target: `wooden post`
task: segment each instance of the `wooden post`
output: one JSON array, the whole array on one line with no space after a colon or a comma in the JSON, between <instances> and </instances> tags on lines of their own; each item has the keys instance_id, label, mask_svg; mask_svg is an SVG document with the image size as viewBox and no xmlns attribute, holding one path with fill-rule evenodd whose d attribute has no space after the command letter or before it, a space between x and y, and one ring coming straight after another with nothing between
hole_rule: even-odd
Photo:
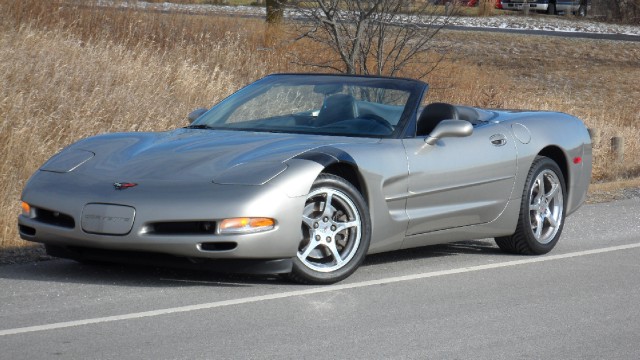
<instances>
[{"instance_id":1,"label":"wooden post","mask_svg":"<svg viewBox=\"0 0 640 360\"><path fill-rule=\"evenodd\" d=\"M620 163L624 162L624 138L622 137L616 136L611 138L611 152L613 155L614 160Z\"/></svg>"}]
</instances>

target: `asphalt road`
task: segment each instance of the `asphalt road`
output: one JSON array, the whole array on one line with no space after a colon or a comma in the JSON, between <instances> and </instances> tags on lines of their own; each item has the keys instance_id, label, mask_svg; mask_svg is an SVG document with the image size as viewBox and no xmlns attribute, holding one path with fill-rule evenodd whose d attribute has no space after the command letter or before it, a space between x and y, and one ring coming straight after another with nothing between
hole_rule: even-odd
<instances>
[{"instance_id":1,"label":"asphalt road","mask_svg":"<svg viewBox=\"0 0 640 360\"><path fill-rule=\"evenodd\" d=\"M0 267L0 359L103 358L107 359L250 358L433 359L639 359L640 353L640 199L585 206L567 220L563 236L553 253L539 257L503 255L489 239L370 256L364 266L343 283L324 287L295 285L275 279L124 266L89 266L63 260Z\"/></svg>"},{"instance_id":2,"label":"asphalt road","mask_svg":"<svg viewBox=\"0 0 640 360\"><path fill-rule=\"evenodd\" d=\"M500 33L506 33L527 35L546 36L569 38L577 38L588 39L607 40L640 42L640 36L633 35L619 34L594 33L582 32L571 32L542 30L520 29L499 28L481 27L462 26L448 25L443 27L448 30L467 31L476 31Z\"/></svg>"},{"instance_id":3,"label":"asphalt road","mask_svg":"<svg viewBox=\"0 0 640 360\"><path fill-rule=\"evenodd\" d=\"M505 28L480 27L451 25L447 25L442 28L449 30L483 32L506 33L541 36L547 36L569 38L581 38L586 39L609 40L621 41L640 42L640 36L623 34L613 34L601 33L554 31L546 30L519 29ZM187 15L195 15L200 16L204 14L198 12L192 12L188 10L176 11L178 10L168 10L146 9L133 9L137 11L156 13L179 13ZM264 18L264 15L218 12L213 11L209 14L216 16L228 16L244 18ZM129 11L129 8L114 8L104 4L103 8L109 8L118 11ZM73 5L75 6L92 8L92 6L86 5ZM294 20L305 21L305 18L293 18Z\"/></svg>"}]
</instances>

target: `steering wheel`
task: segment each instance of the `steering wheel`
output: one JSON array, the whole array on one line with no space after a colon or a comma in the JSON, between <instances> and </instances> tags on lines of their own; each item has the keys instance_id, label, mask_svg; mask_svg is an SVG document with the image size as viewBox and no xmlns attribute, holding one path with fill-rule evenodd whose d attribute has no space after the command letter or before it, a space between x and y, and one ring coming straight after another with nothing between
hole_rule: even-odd
<instances>
[{"instance_id":1,"label":"steering wheel","mask_svg":"<svg viewBox=\"0 0 640 360\"><path fill-rule=\"evenodd\" d=\"M392 132L395 130L393 127L387 120L380 116L375 114L365 114L358 117L362 119L372 120L378 124L384 127Z\"/></svg>"}]
</instances>

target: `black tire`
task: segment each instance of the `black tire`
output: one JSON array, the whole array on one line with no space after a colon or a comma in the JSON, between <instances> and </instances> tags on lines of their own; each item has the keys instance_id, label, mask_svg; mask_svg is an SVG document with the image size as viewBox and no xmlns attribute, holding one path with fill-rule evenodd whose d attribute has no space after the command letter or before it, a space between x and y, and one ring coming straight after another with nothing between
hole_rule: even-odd
<instances>
[{"instance_id":1,"label":"black tire","mask_svg":"<svg viewBox=\"0 0 640 360\"><path fill-rule=\"evenodd\" d=\"M564 203L566 195L566 187L563 175L558 165L552 160L546 157L538 156L534 161L529 171L523 192L519 217L515 233L510 236L495 238L496 243L504 252L529 255L538 255L547 253L554 248L562 232L566 213ZM546 191L549 186L549 192Z\"/></svg>"},{"instance_id":2,"label":"black tire","mask_svg":"<svg viewBox=\"0 0 640 360\"><path fill-rule=\"evenodd\" d=\"M302 223L304 239L300 243L297 256L293 258L293 268L288 278L296 282L307 284L330 284L343 280L354 272L363 261L368 250L371 236L371 223L368 208L362 196L354 186L342 178L331 174L320 174L314 183L308 196L302 218ZM327 209L326 202L327 197L331 206Z\"/></svg>"},{"instance_id":3,"label":"black tire","mask_svg":"<svg viewBox=\"0 0 640 360\"><path fill-rule=\"evenodd\" d=\"M556 15L557 11L556 10L556 4L554 3L549 3L548 5L547 14L552 15Z\"/></svg>"}]
</instances>

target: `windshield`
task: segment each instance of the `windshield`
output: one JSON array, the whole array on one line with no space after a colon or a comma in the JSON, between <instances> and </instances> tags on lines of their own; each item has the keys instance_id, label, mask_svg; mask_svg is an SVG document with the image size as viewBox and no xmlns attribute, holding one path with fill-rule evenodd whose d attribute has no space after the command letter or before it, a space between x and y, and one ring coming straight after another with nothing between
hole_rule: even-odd
<instances>
[{"instance_id":1,"label":"windshield","mask_svg":"<svg viewBox=\"0 0 640 360\"><path fill-rule=\"evenodd\" d=\"M424 84L416 81L401 79L326 75L291 75L268 76L242 89L215 106L193 123L191 127L237 130L303 133L351 136L386 137L393 135L404 123L416 106Z\"/></svg>"}]
</instances>

